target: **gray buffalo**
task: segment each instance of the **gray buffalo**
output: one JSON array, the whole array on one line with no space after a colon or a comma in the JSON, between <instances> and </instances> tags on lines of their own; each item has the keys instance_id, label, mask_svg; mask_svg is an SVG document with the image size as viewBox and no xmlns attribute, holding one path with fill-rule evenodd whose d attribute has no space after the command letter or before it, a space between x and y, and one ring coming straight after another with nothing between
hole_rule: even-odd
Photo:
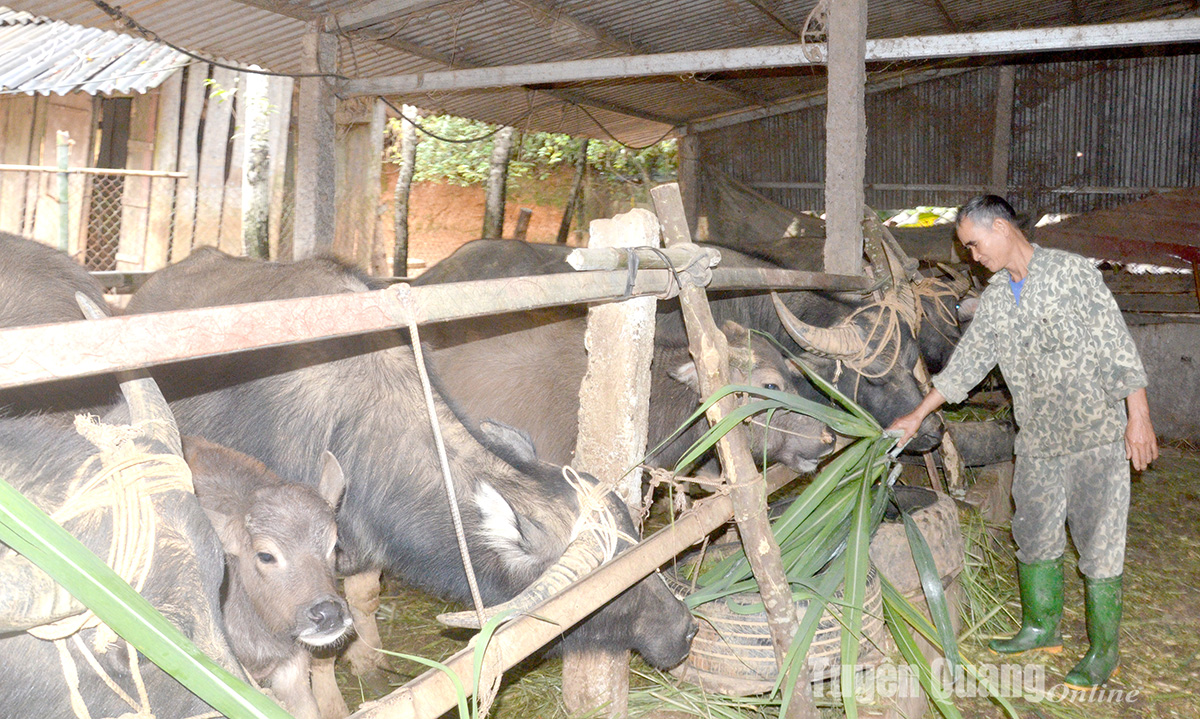
<instances>
[{"instance_id":1,"label":"gray buffalo","mask_svg":"<svg viewBox=\"0 0 1200 719\"><path fill-rule=\"evenodd\" d=\"M336 528L334 510L346 485L342 471L332 453L323 457L321 478L317 489L284 480L251 457L193 436L183 437L183 454L191 470L197 498L221 539L227 561L226 584L221 601L225 623L235 655L255 680L266 685L296 719L318 719L320 715L309 681L310 649L334 645L344 638L352 623L348 606L338 594L335 573Z\"/></svg>"},{"instance_id":2,"label":"gray buffalo","mask_svg":"<svg viewBox=\"0 0 1200 719\"><path fill-rule=\"evenodd\" d=\"M237 676L245 678L226 638L221 622L219 599L223 573L221 544L190 489L188 473L179 454L179 439L167 406L148 379L124 383L129 397L130 425L82 422L78 432L42 417L0 418L0 475L63 525L95 553L117 565L146 599L208 655ZM0 714L12 717L124 716L133 714L178 717L205 715L212 709L103 625L95 626L80 604L24 558L0 544ZM134 511L119 511L113 499L139 484L143 505ZM126 555L121 546L136 550Z\"/></svg>"},{"instance_id":3,"label":"gray buffalo","mask_svg":"<svg viewBox=\"0 0 1200 719\"><path fill-rule=\"evenodd\" d=\"M281 476L317 487L321 453L329 449L352 478L338 512L340 571L386 569L418 588L464 602L469 596L411 347L404 332L389 332L182 363L154 370L184 431L252 455ZM585 517L580 503L592 494L593 478L575 479L534 457L532 449L503 435L490 437L464 425L436 391L434 401L442 428L480 592L487 605L503 602L526 590L542 595L603 560L591 530L570 541ZM317 259L288 264L258 262L202 248L182 262L156 273L132 298L127 312L136 313L368 290L371 286L364 276L330 259ZM651 576L614 600L564 638L565 644L634 649L653 665L669 668L686 657L696 628L689 612L657 576ZM597 502L623 538L636 532L622 503L610 492ZM556 582L534 581L544 574Z\"/></svg>"}]
</instances>

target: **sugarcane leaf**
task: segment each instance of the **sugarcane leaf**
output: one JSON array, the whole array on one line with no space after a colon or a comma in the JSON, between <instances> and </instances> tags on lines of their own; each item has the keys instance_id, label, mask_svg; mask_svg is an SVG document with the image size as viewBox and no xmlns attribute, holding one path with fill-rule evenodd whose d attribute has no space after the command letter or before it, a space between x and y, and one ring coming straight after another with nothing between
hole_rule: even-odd
<instances>
[{"instance_id":1,"label":"sugarcane leaf","mask_svg":"<svg viewBox=\"0 0 1200 719\"><path fill-rule=\"evenodd\" d=\"M4 480L0 479L0 540L27 558L57 581L114 631L129 642L142 654L186 686L201 699L227 716L269 719L286 719L290 715L275 703L220 666L194 646L192 642L100 559L40 509Z\"/></svg>"},{"instance_id":2,"label":"sugarcane leaf","mask_svg":"<svg viewBox=\"0 0 1200 719\"><path fill-rule=\"evenodd\" d=\"M890 603L885 601L883 606L886 622L901 654L912 668L916 669L919 682L934 707L947 719L961 719L961 714L950 700L949 692L934 680L932 668L929 661L922 653L905 622L895 611Z\"/></svg>"},{"instance_id":3,"label":"sugarcane leaf","mask_svg":"<svg viewBox=\"0 0 1200 719\"><path fill-rule=\"evenodd\" d=\"M773 695L782 689L780 716L785 716L796 686L800 682L809 682L807 655L827 602L821 597L829 597L844 579L844 573L840 566L835 566L818 578L812 593L818 598L809 601L803 616L799 620L797 631L786 655L772 691Z\"/></svg>"},{"instance_id":4,"label":"sugarcane leaf","mask_svg":"<svg viewBox=\"0 0 1200 719\"><path fill-rule=\"evenodd\" d=\"M929 609L940 639L940 644L951 670L957 670L960 660L956 637L951 621L950 613L940 575L931 551L926 541L911 514L901 508L900 513L903 519L910 550L920 578Z\"/></svg>"},{"instance_id":5,"label":"sugarcane leaf","mask_svg":"<svg viewBox=\"0 0 1200 719\"><path fill-rule=\"evenodd\" d=\"M878 457L879 452L877 443L872 443L866 459L868 470L860 481L857 500L853 508L851 525L846 547L844 596L847 605L842 612L843 623L847 630L842 632L841 661L842 698L848 719L857 719L857 701L855 695L853 670L859 655L859 639L863 617L863 606L869 563L868 553L871 534L872 497L871 474L870 469Z\"/></svg>"},{"instance_id":6,"label":"sugarcane leaf","mask_svg":"<svg viewBox=\"0 0 1200 719\"><path fill-rule=\"evenodd\" d=\"M473 666L473 681L472 704L474 716L479 717L480 680L484 673L484 661L487 648L496 630L515 613L516 609L507 609L488 619L483 625L474 639Z\"/></svg>"}]
</instances>

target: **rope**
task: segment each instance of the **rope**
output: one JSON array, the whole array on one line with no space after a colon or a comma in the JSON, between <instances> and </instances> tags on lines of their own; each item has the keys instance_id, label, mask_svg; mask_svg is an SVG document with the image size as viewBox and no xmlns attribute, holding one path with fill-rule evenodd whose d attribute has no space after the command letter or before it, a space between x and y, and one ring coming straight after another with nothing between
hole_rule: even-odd
<instances>
[{"instance_id":1,"label":"rope","mask_svg":"<svg viewBox=\"0 0 1200 719\"><path fill-rule=\"evenodd\" d=\"M449 502L451 515L474 607L481 627L485 624L485 606L481 597L467 544L456 492L433 397L432 389L423 355L416 318L416 310L410 286L406 282L396 286L395 292L408 318L407 324L416 364L420 379Z\"/></svg>"},{"instance_id":2,"label":"rope","mask_svg":"<svg viewBox=\"0 0 1200 719\"><path fill-rule=\"evenodd\" d=\"M579 513L573 526L568 544L586 532L591 532L599 544L603 555L602 564L609 561L615 556L620 541L625 541L630 544L637 544L638 540L620 529L615 515L608 507L607 496L613 491L611 486L601 482L591 483L583 480L575 469L567 465L562 467L562 477L575 490L579 506Z\"/></svg>"},{"instance_id":3,"label":"rope","mask_svg":"<svg viewBox=\"0 0 1200 719\"><path fill-rule=\"evenodd\" d=\"M843 360L845 365L866 379L877 379L890 373L899 361L901 350L901 320L906 321L913 330L915 336L917 324L916 303L910 290L902 289L888 291L881 299L855 311L847 320L852 323L861 315L874 313L874 319L864 338L863 349L857 356ZM891 347L891 358L882 368L874 371L868 371L884 354ZM874 341L880 333L879 341Z\"/></svg>"}]
</instances>

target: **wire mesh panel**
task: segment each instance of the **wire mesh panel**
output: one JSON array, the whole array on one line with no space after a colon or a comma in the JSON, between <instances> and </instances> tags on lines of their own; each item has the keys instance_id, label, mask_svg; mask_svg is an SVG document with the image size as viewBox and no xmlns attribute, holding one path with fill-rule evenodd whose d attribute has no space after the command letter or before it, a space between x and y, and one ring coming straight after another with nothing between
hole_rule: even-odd
<instances>
[{"instance_id":1,"label":"wire mesh panel","mask_svg":"<svg viewBox=\"0 0 1200 719\"><path fill-rule=\"evenodd\" d=\"M84 258L84 265L91 271L112 271L117 269L117 256L120 242L122 218L122 201L126 177L119 175L97 175L88 175L86 194L87 200L84 209L87 231Z\"/></svg>"}]
</instances>

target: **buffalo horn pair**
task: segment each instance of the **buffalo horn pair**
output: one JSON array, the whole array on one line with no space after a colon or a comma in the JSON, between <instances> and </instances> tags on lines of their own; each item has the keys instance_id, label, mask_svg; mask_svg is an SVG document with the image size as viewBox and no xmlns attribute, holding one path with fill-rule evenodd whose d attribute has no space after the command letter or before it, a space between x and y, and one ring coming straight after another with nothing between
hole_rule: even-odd
<instances>
[{"instance_id":1,"label":"buffalo horn pair","mask_svg":"<svg viewBox=\"0 0 1200 719\"><path fill-rule=\"evenodd\" d=\"M832 359L847 360L862 356L864 349L864 341L858 328L848 320L844 320L833 327L827 328L813 326L799 319L785 304L778 294L773 292L771 296L777 314L789 335L804 349L818 355Z\"/></svg>"}]
</instances>

